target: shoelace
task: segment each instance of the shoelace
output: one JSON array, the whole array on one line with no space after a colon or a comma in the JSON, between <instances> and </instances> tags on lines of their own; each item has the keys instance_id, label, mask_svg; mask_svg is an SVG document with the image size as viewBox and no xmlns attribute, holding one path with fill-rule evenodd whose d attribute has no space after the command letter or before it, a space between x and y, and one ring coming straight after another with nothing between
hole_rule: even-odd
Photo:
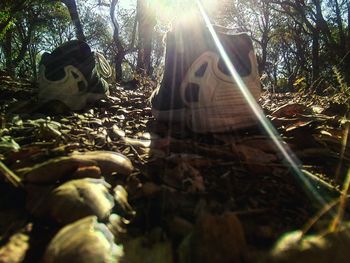
<instances>
[{"instance_id":1,"label":"shoelace","mask_svg":"<svg viewBox=\"0 0 350 263\"><path fill-rule=\"evenodd\" d=\"M102 77L106 79L110 78L112 74L112 70L108 62L104 56L100 53L99 52L95 52L94 51L97 64L96 62L98 68L98 72L102 75Z\"/></svg>"}]
</instances>

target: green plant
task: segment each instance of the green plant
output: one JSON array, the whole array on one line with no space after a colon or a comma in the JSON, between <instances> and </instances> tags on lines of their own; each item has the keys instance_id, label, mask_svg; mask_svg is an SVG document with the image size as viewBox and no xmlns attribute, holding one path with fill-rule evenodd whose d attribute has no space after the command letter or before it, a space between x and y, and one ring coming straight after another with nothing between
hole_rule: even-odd
<instances>
[{"instance_id":1,"label":"green plant","mask_svg":"<svg viewBox=\"0 0 350 263\"><path fill-rule=\"evenodd\" d=\"M333 66L332 69L337 82L339 85L341 93L346 94L348 93L349 89L349 88L346 83L345 79L341 72L337 66Z\"/></svg>"}]
</instances>

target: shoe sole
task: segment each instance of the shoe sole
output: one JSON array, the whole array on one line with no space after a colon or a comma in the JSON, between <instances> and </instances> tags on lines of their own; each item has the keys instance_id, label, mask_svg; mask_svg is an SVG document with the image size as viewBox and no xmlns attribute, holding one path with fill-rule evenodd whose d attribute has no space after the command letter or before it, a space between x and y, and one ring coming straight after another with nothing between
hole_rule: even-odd
<instances>
[{"instance_id":1,"label":"shoe sole","mask_svg":"<svg viewBox=\"0 0 350 263\"><path fill-rule=\"evenodd\" d=\"M192 131L199 133L214 133L227 132L235 130L249 128L257 125L258 121L251 111L251 109L246 107L246 103L241 105L241 110L239 111L235 107L236 111L232 111L232 104L228 105L217 106L212 108L193 109L187 109L187 121L188 125Z\"/></svg>"},{"instance_id":2,"label":"shoe sole","mask_svg":"<svg viewBox=\"0 0 350 263\"><path fill-rule=\"evenodd\" d=\"M164 122L187 123L187 125L193 132L200 133L214 133L229 132L234 130L250 128L259 124L253 113L249 114L246 113L252 110L245 104L241 104L241 111L232 112L232 104L229 105L225 105L214 107L213 109L205 108L193 108L189 109L187 108L175 110L162 111L152 110L152 113L158 121Z\"/></svg>"},{"instance_id":3,"label":"shoe sole","mask_svg":"<svg viewBox=\"0 0 350 263\"><path fill-rule=\"evenodd\" d=\"M224 75L216 66L219 59L215 53L211 52L204 52L191 66L184 78L180 88L180 92L181 98L186 107L180 109L162 110L152 109L153 114L157 120L165 122L185 122L190 129L197 133L219 133L248 128L258 125L258 121L252 110L246 101L240 90L230 76ZM257 100L260 96L261 92L259 76L257 70L255 54L253 52L249 55L252 65L252 70L250 75L242 78L243 81L248 88L252 96ZM199 87L198 94L194 96L194 101L188 101L186 94L186 90L193 84ZM207 62L207 70L201 78L195 75L198 69Z\"/></svg>"},{"instance_id":4,"label":"shoe sole","mask_svg":"<svg viewBox=\"0 0 350 263\"><path fill-rule=\"evenodd\" d=\"M40 102L45 103L53 100L57 100L62 102L73 111L80 110L84 108L88 102L94 102L101 99L105 98L110 94L108 89L103 93L97 93L84 91L79 93L77 85L77 81L80 81L84 83L85 87L87 87L88 83L82 73L78 69L73 66L69 65L64 68L65 72L65 76L63 79L56 81L51 81L46 78L45 74L40 74L39 87L39 92L38 96ZM74 79L69 77L72 71L77 77L73 83L65 83L70 79ZM105 80L101 78L100 80L103 86L108 86L108 84ZM45 68L43 65L40 72L45 72Z\"/></svg>"}]
</instances>

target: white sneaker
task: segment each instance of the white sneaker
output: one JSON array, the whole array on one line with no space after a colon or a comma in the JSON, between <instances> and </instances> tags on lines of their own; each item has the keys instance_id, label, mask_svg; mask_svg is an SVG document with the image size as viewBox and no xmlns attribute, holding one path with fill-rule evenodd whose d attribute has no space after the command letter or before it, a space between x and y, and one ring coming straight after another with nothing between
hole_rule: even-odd
<instances>
[{"instance_id":1,"label":"white sneaker","mask_svg":"<svg viewBox=\"0 0 350 263\"><path fill-rule=\"evenodd\" d=\"M222 132L251 127L258 123L257 119L245 99L233 78L228 71L207 28L187 28L179 28L172 32L168 33L164 76L161 84L153 93L151 99L153 113L157 120L169 122L185 122L190 129L197 133ZM230 60L249 91L256 100L260 97L261 88L256 59L251 39L246 33L228 34L218 32L218 36Z\"/></svg>"},{"instance_id":2,"label":"white sneaker","mask_svg":"<svg viewBox=\"0 0 350 263\"><path fill-rule=\"evenodd\" d=\"M111 74L111 69L108 63L102 55L95 52L91 52L90 47L84 42L75 40L68 42L57 48L51 54L44 53L39 65L39 101L44 103L55 100L61 101L72 110L80 110L84 108L87 102L93 102L106 97L109 93L108 83L102 78L108 78Z\"/></svg>"}]
</instances>

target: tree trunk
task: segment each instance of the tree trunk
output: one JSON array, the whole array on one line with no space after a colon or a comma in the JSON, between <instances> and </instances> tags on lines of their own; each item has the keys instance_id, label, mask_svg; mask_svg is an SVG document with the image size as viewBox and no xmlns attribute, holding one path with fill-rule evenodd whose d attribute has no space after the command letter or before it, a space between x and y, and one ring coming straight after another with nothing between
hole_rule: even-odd
<instances>
[{"instance_id":1,"label":"tree trunk","mask_svg":"<svg viewBox=\"0 0 350 263\"><path fill-rule=\"evenodd\" d=\"M16 70L18 68L18 64L23 61L28 51L30 43L35 27L35 22L30 23L25 25L21 22L16 22L15 26L5 32L4 40L2 45L5 58L5 65L7 73L11 76L15 76ZM18 35L20 46L16 46L16 53L13 49L14 35L14 29Z\"/></svg>"},{"instance_id":2,"label":"tree trunk","mask_svg":"<svg viewBox=\"0 0 350 263\"><path fill-rule=\"evenodd\" d=\"M317 81L320 75L319 54L319 50L320 46L319 43L319 34L316 32L314 32L312 38L312 82L313 82Z\"/></svg>"},{"instance_id":3,"label":"tree trunk","mask_svg":"<svg viewBox=\"0 0 350 263\"><path fill-rule=\"evenodd\" d=\"M148 5L145 0L137 0L137 14L138 24L139 46L137 64L137 70L139 73L143 73L147 75L151 74L151 65L152 43L153 35L154 31L154 27L156 23L155 17L151 9Z\"/></svg>"},{"instance_id":4,"label":"tree trunk","mask_svg":"<svg viewBox=\"0 0 350 263\"><path fill-rule=\"evenodd\" d=\"M33 81L37 80L37 65L36 61L37 51L35 44L30 44L28 49L29 53L29 57L32 71L32 79Z\"/></svg>"},{"instance_id":5,"label":"tree trunk","mask_svg":"<svg viewBox=\"0 0 350 263\"><path fill-rule=\"evenodd\" d=\"M119 38L119 26L115 17L115 13L116 7L118 3L118 0L112 0L110 7L110 15L113 26L113 37L114 43L116 47L116 53L114 63L115 63L116 79L117 82L122 81L123 77L122 63L123 63L125 52L124 48Z\"/></svg>"},{"instance_id":6,"label":"tree trunk","mask_svg":"<svg viewBox=\"0 0 350 263\"><path fill-rule=\"evenodd\" d=\"M86 41L86 39L83 31L83 27L80 20L77 8L76 1L74 0L61 0L61 2L65 4L68 9L70 16L75 28L76 34L77 39L79 40Z\"/></svg>"},{"instance_id":7,"label":"tree trunk","mask_svg":"<svg viewBox=\"0 0 350 263\"><path fill-rule=\"evenodd\" d=\"M262 56L261 63L259 66L259 70L260 74L265 71L266 67L267 59L267 52L268 44L270 39L269 35L271 30L270 27L270 13L271 11L269 3L262 1L261 11L262 9L261 26L258 27L261 28L262 34L261 40L261 44Z\"/></svg>"},{"instance_id":8,"label":"tree trunk","mask_svg":"<svg viewBox=\"0 0 350 263\"><path fill-rule=\"evenodd\" d=\"M12 56L12 32L11 30L7 30L5 34L5 40L3 45L3 49L5 57L5 65L7 74L8 74L13 77L15 73L13 61Z\"/></svg>"},{"instance_id":9,"label":"tree trunk","mask_svg":"<svg viewBox=\"0 0 350 263\"><path fill-rule=\"evenodd\" d=\"M350 3L348 3L347 6L347 25L348 23L347 30L348 28L347 33L347 50L350 50Z\"/></svg>"},{"instance_id":10,"label":"tree trunk","mask_svg":"<svg viewBox=\"0 0 350 263\"><path fill-rule=\"evenodd\" d=\"M308 67L308 61L306 52L308 52L306 47L305 44L306 44L304 39L303 41L303 29L299 26L301 25L295 25L294 28L294 38L295 42L296 54L298 62L300 69L301 75L305 77L306 79L306 83L310 83L311 82L310 73Z\"/></svg>"},{"instance_id":11,"label":"tree trunk","mask_svg":"<svg viewBox=\"0 0 350 263\"><path fill-rule=\"evenodd\" d=\"M124 55L117 54L117 55L115 59L115 67L116 77L116 81L121 82L123 78L123 73L122 64L124 59Z\"/></svg>"},{"instance_id":12,"label":"tree trunk","mask_svg":"<svg viewBox=\"0 0 350 263\"><path fill-rule=\"evenodd\" d=\"M267 51L268 43L267 39L262 38L261 45L261 49L262 55L261 60L259 64L259 73L261 74L265 71L266 67L267 59Z\"/></svg>"},{"instance_id":13,"label":"tree trunk","mask_svg":"<svg viewBox=\"0 0 350 263\"><path fill-rule=\"evenodd\" d=\"M316 17L316 29L320 31L326 36L325 41L326 39L326 44L329 48L330 50L335 48L336 46L336 42L329 27L327 22L326 21L322 12L322 8L321 4L322 4L320 0L313 0L316 10L315 19Z\"/></svg>"},{"instance_id":14,"label":"tree trunk","mask_svg":"<svg viewBox=\"0 0 350 263\"><path fill-rule=\"evenodd\" d=\"M338 0L334 0L335 3L336 19L339 32L340 52L341 51L342 54L346 54L343 52L346 52L346 42L344 30L343 24L343 20L341 16L341 11L339 5Z\"/></svg>"}]
</instances>

